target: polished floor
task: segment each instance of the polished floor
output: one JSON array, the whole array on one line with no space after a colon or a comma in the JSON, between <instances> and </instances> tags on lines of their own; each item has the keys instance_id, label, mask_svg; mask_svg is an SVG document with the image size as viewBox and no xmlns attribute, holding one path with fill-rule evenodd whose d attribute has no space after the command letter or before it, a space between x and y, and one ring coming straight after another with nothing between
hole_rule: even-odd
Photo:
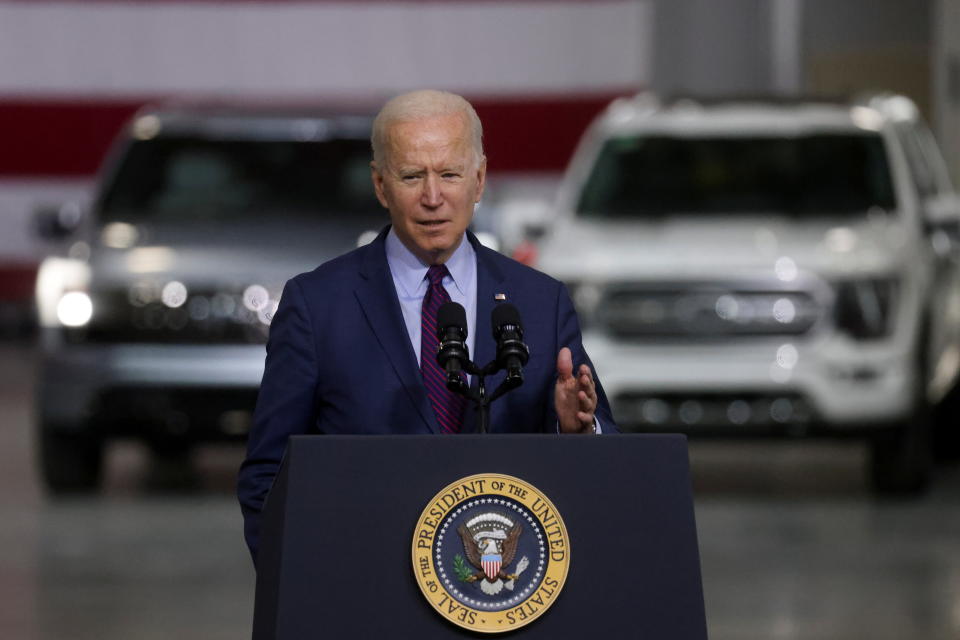
<instances>
[{"instance_id":1,"label":"polished floor","mask_svg":"<svg viewBox=\"0 0 960 640\"><path fill-rule=\"evenodd\" d=\"M918 500L888 502L872 499L862 476L864 449L856 443L801 444L774 443L693 443L691 455L709 632L711 640L829 639L960 639L960 467L940 467L934 490ZM207 448L196 453L191 483L156 482L170 471L152 467L145 453L135 445L117 445L110 450L106 488L100 497L50 502L40 491L33 465L30 398L35 357L29 346L0 345L0 564L0 639L85 640L136 639L218 640L249 637L254 577L241 537L240 517L232 493L233 474L241 453L236 447Z\"/></svg>"}]
</instances>

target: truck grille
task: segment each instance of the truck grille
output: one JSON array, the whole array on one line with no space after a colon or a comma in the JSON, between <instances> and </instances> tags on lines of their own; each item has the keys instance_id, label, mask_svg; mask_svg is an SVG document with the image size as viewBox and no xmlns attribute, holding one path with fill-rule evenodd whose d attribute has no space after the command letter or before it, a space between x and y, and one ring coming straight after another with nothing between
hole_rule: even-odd
<instances>
[{"instance_id":1,"label":"truck grille","mask_svg":"<svg viewBox=\"0 0 960 640\"><path fill-rule=\"evenodd\" d=\"M272 314L267 313L275 309L275 302L270 302L271 307L259 312L244 305L243 293L220 291L191 291L183 305L173 308L158 300L145 301L128 291L114 290L93 294L94 316L88 328L70 330L70 337L75 341L107 343L235 344L266 343Z\"/></svg>"},{"instance_id":2,"label":"truck grille","mask_svg":"<svg viewBox=\"0 0 960 640\"><path fill-rule=\"evenodd\" d=\"M794 336L804 334L814 326L822 314L821 306L810 293L803 291L785 291L772 289L720 288L714 286L659 288L618 285L607 288L597 308L595 318L597 323L615 337L627 339L639 339L658 336L671 337L784 336Z\"/></svg>"},{"instance_id":3,"label":"truck grille","mask_svg":"<svg viewBox=\"0 0 960 640\"><path fill-rule=\"evenodd\" d=\"M696 393L673 392L660 394L636 392L622 393L613 398L613 410L622 428L635 431L677 431L694 432L698 430L729 429L744 431L752 429L791 428L803 428L816 420L814 410L806 398L796 394L774 394L758 392L727 393L718 391Z\"/></svg>"}]
</instances>

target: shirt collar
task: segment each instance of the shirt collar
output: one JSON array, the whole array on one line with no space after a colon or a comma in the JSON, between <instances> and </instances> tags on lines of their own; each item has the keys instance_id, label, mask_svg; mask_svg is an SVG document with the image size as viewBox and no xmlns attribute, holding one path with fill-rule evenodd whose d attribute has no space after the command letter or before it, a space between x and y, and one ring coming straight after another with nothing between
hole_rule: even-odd
<instances>
[{"instance_id":1,"label":"shirt collar","mask_svg":"<svg viewBox=\"0 0 960 640\"><path fill-rule=\"evenodd\" d=\"M392 225L386 237L385 246L387 262L395 281L402 289L405 296L414 296L420 288L425 286L425 278L429 265L424 263L404 245L396 234ZM475 252L465 233L458 247L445 264L457 289L465 296L471 272L475 267Z\"/></svg>"}]
</instances>

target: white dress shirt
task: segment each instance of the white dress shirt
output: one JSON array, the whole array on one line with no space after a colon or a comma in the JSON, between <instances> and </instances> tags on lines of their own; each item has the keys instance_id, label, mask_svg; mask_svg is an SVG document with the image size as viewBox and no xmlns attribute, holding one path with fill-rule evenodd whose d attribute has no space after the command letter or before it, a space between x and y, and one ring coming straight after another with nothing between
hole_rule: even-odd
<instances>
[{"instance_id":1,"label":"white dress shirt","mask_svg":"<svg viewBox=\"0 0 960 640\"><path fill-rule=\"evenodd\" d=\"M426 275L430 265L425 264L404 245L391 226L386 239L386 257L400 305L410 342L419 363L421 348L421 306L429 284ZM446 263L449 274L443 278L442 284L453 302L461 304L465 308L467 323L467 334L466 345L472 360L474 352L476 323L477 277L476 252L464 234L460 244ZM599 421L595 416L594 424L597 434L602 431Z\"/></svg>"},{"instance_id":2,"label":"white dress shirt","mask_svg":"<svg viewBox=\"0 0 960 640\"><path fill-rule=\"evenodd\" d=\"M429 268L402 243L391 226L386 239L386 256L411 344L419 362L421 348L421 312L422 302L429 285L426 275ZM467 335L466 344L472 360L474 352L476 320L477 278L476 253L464 235L459 246L445 264L449 272L443 279L442 284L453 302L459 303L465 308L467 323Z\"/></svg>"}]
</instances>

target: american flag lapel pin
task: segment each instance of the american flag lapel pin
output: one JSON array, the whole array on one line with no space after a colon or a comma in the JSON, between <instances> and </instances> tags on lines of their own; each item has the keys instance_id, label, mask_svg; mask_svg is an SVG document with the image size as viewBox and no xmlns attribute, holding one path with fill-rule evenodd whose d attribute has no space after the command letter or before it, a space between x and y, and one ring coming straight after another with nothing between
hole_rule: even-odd
<instances>
[{"instance_id":1,"label":"american flag lapel pin","mask_svg":"<svg viewBox=\"0 0 960 640\"><path fill-rule=\"evenodd\" d=\"M494 297L496 301L505 301L506 299L506 294L504 293L496 293Z\"/></svg>"}]
</instances>

